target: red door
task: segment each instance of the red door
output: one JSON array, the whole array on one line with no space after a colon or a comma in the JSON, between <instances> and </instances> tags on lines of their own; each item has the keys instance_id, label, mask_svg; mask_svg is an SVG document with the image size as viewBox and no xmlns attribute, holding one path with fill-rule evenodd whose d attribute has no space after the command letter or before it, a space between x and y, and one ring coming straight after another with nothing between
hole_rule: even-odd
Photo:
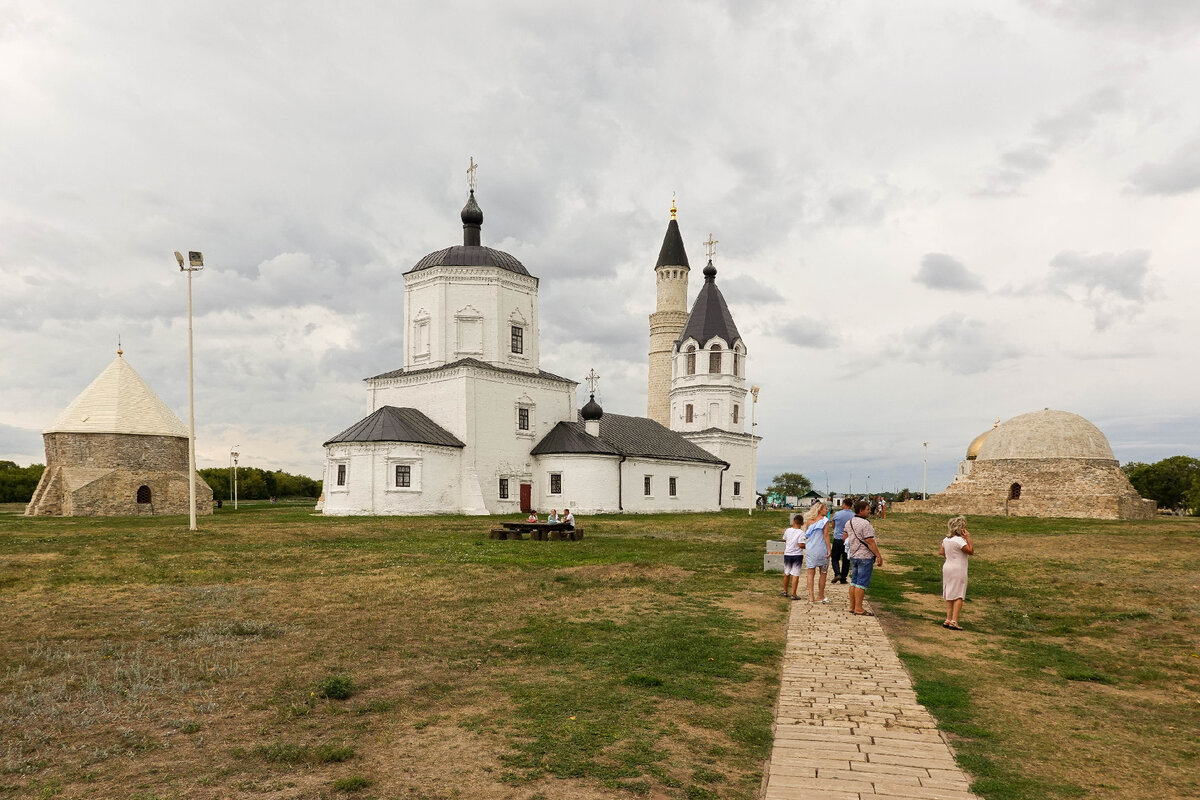
<instances>
[{"instance_id":1,"label":"red door","mask_svg":"<svg viewBox=\"0 0 1200 800\"><path fill-rule=\"evenodd\" d=\"M520 506L522 512L528 512L532 510L531 495L532 497L532 484L522 483L520 486Z\"/></svg>"}]
</instances>

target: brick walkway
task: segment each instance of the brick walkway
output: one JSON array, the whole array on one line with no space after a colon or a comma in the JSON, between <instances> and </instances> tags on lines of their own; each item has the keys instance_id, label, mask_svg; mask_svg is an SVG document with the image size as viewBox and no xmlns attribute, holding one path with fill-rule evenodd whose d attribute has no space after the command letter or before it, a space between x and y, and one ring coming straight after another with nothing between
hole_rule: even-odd
<instances>
[{"instance_id":1,"label":"brick walkway","mask_svg":"<svg viewBox=\"0 0 1200 800\"><path fill-rule=\"evenodd\" d=\"M875 618L849 615L846 586L829 586L830 606L792 601L780 694L776 711L775 737L764 796L766 800L902 800L976 800L930 714L918 703L908 675Z\"/></svg>"}]
</instances>

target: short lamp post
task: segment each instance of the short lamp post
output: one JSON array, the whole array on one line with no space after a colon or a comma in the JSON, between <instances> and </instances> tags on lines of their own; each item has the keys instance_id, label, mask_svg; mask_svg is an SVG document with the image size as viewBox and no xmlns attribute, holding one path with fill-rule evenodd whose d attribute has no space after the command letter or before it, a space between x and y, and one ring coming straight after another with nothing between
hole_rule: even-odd
<instances>
[{"instance_id":1,"label":"short lamp post","mask_svg":"<svg viewBox=\"0 0 1200 800\"><path fill-rule=\"evenodd\" d=\"M189 404L189 531L197 531L196 506L196 474L193 365L192 284L192 273L203 269L203 257L201 252L189 250L187 267L181 252L174 252L180 270L187 273L188 323L188 382Z\"/></svg>"},{"instance_id":2,"label":"short lamp post","mask_svg":"<svg viewBox=\"0 0 1200 800\"><path fill-rule=\"evenodd\" d=\"M752 385L750 389L750 393L752 397L752 404L751 443L752 447L751 470L752 501L748 509L748 515L752 516L753 510L757 502L758 493L757 488L756 447L756 410L759 397L760 387L756 385Z\"/></svg>"}]
</instances>

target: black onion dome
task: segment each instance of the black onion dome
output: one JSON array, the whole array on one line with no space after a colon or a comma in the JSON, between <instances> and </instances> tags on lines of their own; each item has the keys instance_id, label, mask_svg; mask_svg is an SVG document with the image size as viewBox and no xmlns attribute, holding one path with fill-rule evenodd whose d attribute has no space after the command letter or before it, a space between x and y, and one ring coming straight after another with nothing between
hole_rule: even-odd
<instances>
[{"instance_id":1,"label":"black onion dome","mask_svg":"<svg viewBox=\"0 0 1200 800\"><path fill-rule=\"evenodd\" d=\"M580 410L580 415L584 421L595 421L601 419L603 415L602 407L596 402L593 393L588 402Z\"/></svg>"},{"instance_id":2,"label":"black onion dome","mask_svg":"<svg viewBox=\"0 0 1200 800\"><path fill-rule=\"evenodd\" d=\"M481 226L483 221L483 213L476 200L472 189L467 204L463 207L460 217L464 225L468 225Z\"/></svg>"},{"instance_id":3,"label":"black onion dome","mask_svg":"<svg viewBox=\"0 0 1200 800\"><path fill-rule=\"evenodd\" d=\"M436 266L483 266L498 267L517 274L529 276L530 274L517 258L505 252L480 245L480 230L483 220L483 213L472 190L460 216L463 224L463 244L446 248L429 254L419 260L409 273Z\"/></svg>"},{"instance_id":4,"label":"black onion dome","mask_svg":"<svg viewBox=\"0 0 1200 800\"><path fill-rule=\"evenodd\" d=\"M714 283L717 271L711 260L710 259L702 272L706 283Z\"/></svg>"}]
</instances>

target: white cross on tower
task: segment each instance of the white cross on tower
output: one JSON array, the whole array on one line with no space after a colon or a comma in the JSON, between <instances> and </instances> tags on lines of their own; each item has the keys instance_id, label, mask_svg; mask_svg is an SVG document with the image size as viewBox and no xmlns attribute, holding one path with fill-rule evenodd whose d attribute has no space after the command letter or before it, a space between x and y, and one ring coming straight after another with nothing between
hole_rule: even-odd
<instances>
[{"instance_id":1,"label":"white cross on tower","mask_svg":"<svg viewBox=\"0 0 1200 800\"><path fill-rule=\"evenodd\" d=\"M711 232L708 239L708 240L703 243L706 248L707 259L711 261L715 252L715 245L720 241L713 239Z\"/></svg>"},{"instance_id":2,"label":"white cross on tower","mask_svg":"<svg viewBox=\"0 0 1200 800\"><path fill-rule=\"evenodd\" d=\"M469 167L467 171L468 177L468 185L471 192L475 191L476 185L476 172L478 165L474 162L473 157L471 157Z\"/></svg>"},{"instance_id":3,"label":"white cross on tower","mask_svg":"<svg viewBox=\"0 0 1200 800\"><path fill-rule=\"evenodd\" d=\"M588 374L585 379L589 386L589 391L594 396L600 376L596 373L594 369L590 369Z\"/></svg>"}]
</instances>

